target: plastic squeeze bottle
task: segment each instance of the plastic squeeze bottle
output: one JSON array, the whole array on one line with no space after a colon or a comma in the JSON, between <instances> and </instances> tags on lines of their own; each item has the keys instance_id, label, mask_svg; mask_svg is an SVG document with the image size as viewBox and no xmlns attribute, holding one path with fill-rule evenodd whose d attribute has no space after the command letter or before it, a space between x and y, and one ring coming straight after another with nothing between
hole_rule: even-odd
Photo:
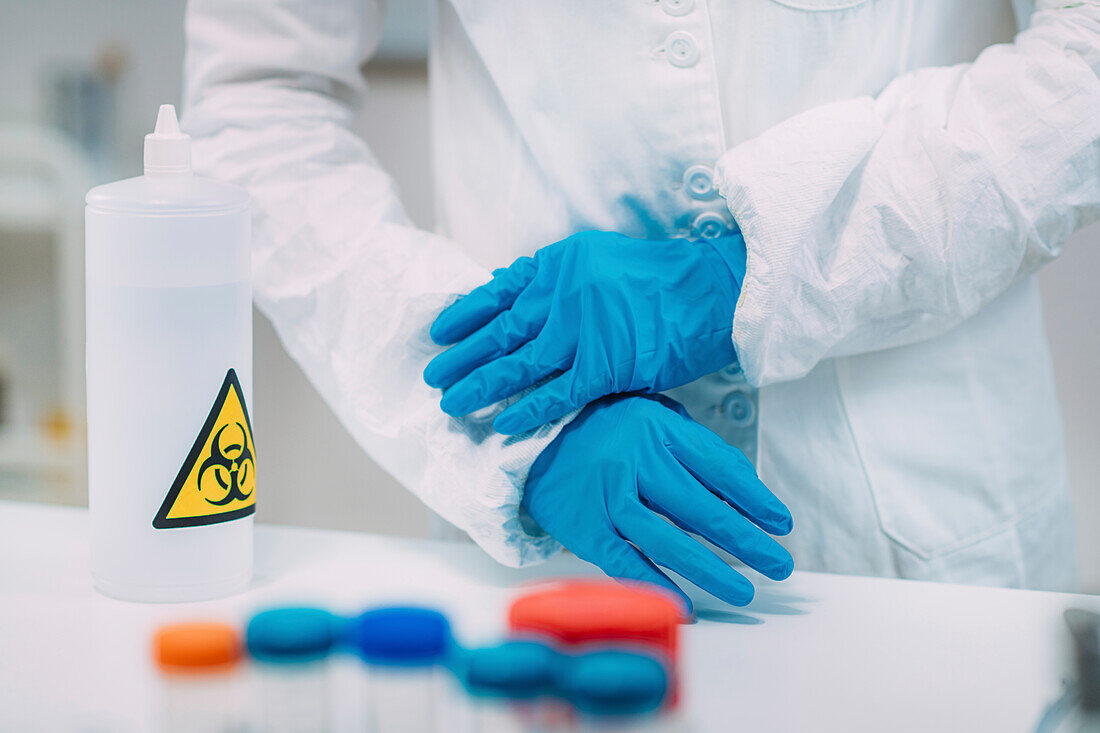
<instances>
[{"instance_id":1,"label":"plastic squeeze bottle","mask_svg":"<svg viewBox=\"0 0 1100 733\"><path fill-rule=\"evenodd\" d=\"M181 133L173 106L161 105L154 132L145 137L144 175L93 188L86 197L86 286L89 495L93 576L97 589L108 596L135 601L191 601L230 595L248 584L252 570L256 461L249 413L252 391L252 331L248 194L239 187L194 175L191 168L190 137Z\"/></svg>"}]
</instances>

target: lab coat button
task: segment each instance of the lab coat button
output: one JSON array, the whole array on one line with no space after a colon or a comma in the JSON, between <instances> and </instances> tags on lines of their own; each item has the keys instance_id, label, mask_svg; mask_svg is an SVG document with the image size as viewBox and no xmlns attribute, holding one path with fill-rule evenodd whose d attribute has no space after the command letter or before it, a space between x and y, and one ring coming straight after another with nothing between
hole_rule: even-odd
<instances>
[{"instance_id":1,"label":"lab coat button","mask_svg":"<svg viewBox=\"0 0 1100 733\"><path fill-rule=\"evenodd\" d=\"M683 68L695 65L700 59L700 51L694 36L684 31L677 31L670 34L665 41L665 49L669 63L675 66Z\"/></svg>"},{"instance_id":2,"label":"lab coat button","mask_svg":"<svg viewBox=\"0 0 1100 733\"><path fill-rule=\"evenodd\" d=\"M694 0L659 0L661 6L665 13L671 16L682 16L691 12L694 7Z\"/></svg>"},{"instance_id":3,"label":"lab coat button","mask_svg":"<svg viewBox=\"0 0 1100 733\"><path fill-rule=\"evenodd\" d=\"M735 383L741 383L746 381L741 367L739 363L733 363L720 370L719 374L722 379L728 382Z\"/></svg>"},{"instance_id":4,"label":"lab coat button","mask_svg":"<svg viewBox=\"0 0 1100 733\"><path fill-rule=\"evenodd\" d=\"M722 214L715 212L703 212L696 217L692 223L692 233L696 238L713 239L719 237L727 233L730 229L729 222Z\"/></svg>"},{"instance_id":5,"label":"lab coat button","mask_svg":"<svg viewBox=\"0 0 1100 733\"><path fill-rule=\"evenodd\" d=\"M722 412L726 419L736 427L749 427L756 421L756 406L751 396L742 390L736 390L729 393L722 402Z\"/></svg>"},{"instance_id":6,"label":"lab coat button","mask_svg":"<svg viewBox=\"0 0 1100 733\"><path fill-rule=\"evenodd\" d=\"M712 198L716 195L712 167L705 165L699 164L689 167L685 172L683 178L684 187L692 198L699 200L704 200Z\"/></svg>"}]
</instances>

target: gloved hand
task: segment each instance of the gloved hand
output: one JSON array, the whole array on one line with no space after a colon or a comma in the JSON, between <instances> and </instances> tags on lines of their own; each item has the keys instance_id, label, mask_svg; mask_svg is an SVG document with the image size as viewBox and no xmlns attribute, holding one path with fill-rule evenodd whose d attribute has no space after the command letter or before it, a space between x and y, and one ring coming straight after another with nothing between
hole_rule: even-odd
<instances>
[{"instance_id":1,"label":"gloved hand","mask_svg":"<svg viewBox=\"0 0 1100 733\"><path fill-rule=\"evenodd\" d=\"M690 418L680 405L664 396L616 395L589 404L539 455L528 476L521 505L542 528L578 556L602 568L609 576L652 582L671 589L692 609L686 595L655 565L669 568L711 594L734 605L746 605L755 594L748 580L686 532L698 534L770 578L781 581L791 574L794 560L782 546L766 534L787 534L793 525L789 511L758 478L750 461L739 451Z\"/></svg>"},{"instance_id":2,"label":"gloved hand","mask_svg":"<svg viewBox=\"0 0 1100 733\"><path fill-rule=\"evenodd\" d=\"M446 390L440 406L447 413L459 417L513 395L556 373L562 373L504 410L495 420L494 429L503 434L518 434L563 416L604 395L632 391L661 391L685 384L737 361L731 338L732 321L746 266L745 242L739 233L716 240L642 240L605 232L584 232L547 247L494 273L493 279L442 311L431 327L431 336L438 344L458 343L432 360L423 372L426 383Z\"/></svg>"}]
</instances>

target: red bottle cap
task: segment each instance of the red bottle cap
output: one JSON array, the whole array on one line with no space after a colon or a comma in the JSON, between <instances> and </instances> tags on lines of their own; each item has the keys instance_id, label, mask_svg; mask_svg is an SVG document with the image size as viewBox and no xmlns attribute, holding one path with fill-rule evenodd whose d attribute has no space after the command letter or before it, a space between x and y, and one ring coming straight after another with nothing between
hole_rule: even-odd
<instances>
[{"instance_id":1,"label":"red bottle cap","mask_svg":"<svg viewBox=\"0 0 1100 733\"><path fill-rule=\"evenodd\" d=\"M591 580L565 580L540 584L513 602L509 611L509 623L511 631L548 637L566 646L603 642L620 642L635 643L657 651L664 655L675 671L678 659L678 625L682 618L680 607L676 600L664 590L647 584L623 584L611 581Z\"/></svg>"}]
</instances>

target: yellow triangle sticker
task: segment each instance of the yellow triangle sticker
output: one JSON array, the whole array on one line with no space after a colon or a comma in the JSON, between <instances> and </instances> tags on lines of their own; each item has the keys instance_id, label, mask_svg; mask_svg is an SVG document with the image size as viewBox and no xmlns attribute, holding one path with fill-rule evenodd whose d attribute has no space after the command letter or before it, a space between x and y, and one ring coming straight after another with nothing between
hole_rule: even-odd
<instances>
[{"instance_id":1,"label":"yellow triangle sticker","mask_svg":"<svg viewBox=\"0 0 1100 733\"><path fill-rule=\"evenodd\" d=\"M255 510L255 452L250 421L242 390L234 370L230 368L204 425L152 523L158 529L201 526L233 520L253 514Z\"/></svg>"}]
</instances>

